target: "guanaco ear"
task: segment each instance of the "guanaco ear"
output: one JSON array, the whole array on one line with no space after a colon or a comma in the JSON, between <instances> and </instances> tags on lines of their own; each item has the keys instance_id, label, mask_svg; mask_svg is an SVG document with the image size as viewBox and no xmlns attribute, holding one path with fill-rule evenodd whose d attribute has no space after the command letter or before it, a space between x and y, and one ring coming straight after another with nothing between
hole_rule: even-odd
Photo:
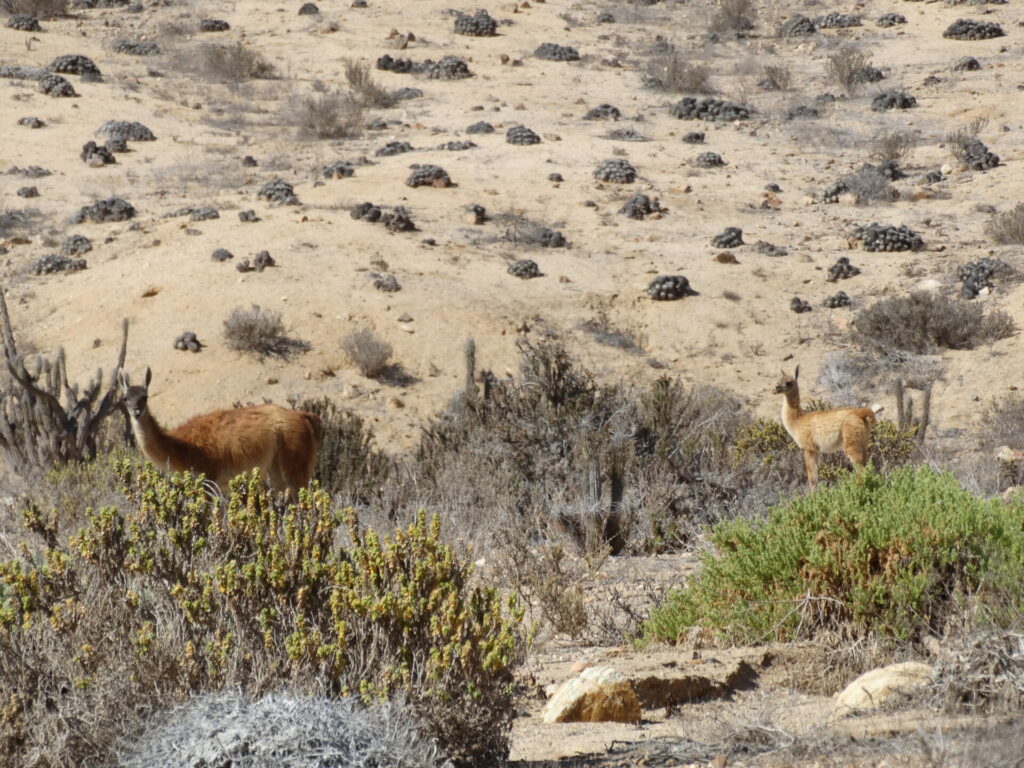
<instances>
[{"instance_id":1,"label":"guanaco ear","mask_svg":"<svg viewBox=\"0 0 1024 768\"><path fill-rule=\"evenodd\" d=\"M122 392L126 393L130 385L129 378L128 374L122 369L119 369L117 373L117 380Z\"/></svg>"},{"instance_id":2,"label":"guanaco ear","mask_svg":"<svg viewBox=\"0 0 1024 768\"><path fill-rule=\"evenodd\" d=\"M151 369L147 366L145 377L145 386L147 390L150 384L152 378L152 374Z\"/></svg>"},{"instance_id":3,"label":"guanaco ear","mask_svg":"<svg viewBox=\"0 0 1024 768\"><path fill-rule=\"evenodd\" d=\"M794 376L794 380L797 380L799 376L799 365L797 365L795 369Z\"/></svg>"}]
</instances>

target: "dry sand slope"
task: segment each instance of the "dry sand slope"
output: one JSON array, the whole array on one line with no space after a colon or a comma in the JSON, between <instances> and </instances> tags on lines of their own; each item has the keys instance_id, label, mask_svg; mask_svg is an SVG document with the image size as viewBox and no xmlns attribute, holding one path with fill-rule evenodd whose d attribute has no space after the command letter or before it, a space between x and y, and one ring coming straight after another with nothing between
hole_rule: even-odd
<instances>
[{"instance_id":1,"label":"dry sand slope","mask_svg":"<svg viewBox=\"0 0 1024 768\"><path fill-rule=\"evenodd\" d=\"M760 3L754 29L743 39L706 43L709 4L502 3L484 6L499 23L494 37L456 35L449 2L372 0L362 9L337 0L319 0L320 15L297 15L300 3L240 2L144 3L140 11L80 8L32 33L0 28L1 63L43 67L63 53L88 55L102 71L101 83L68 74L78 98L49 98L30 80L0 79L1 169L39 165L53 174L39 179L2 175L4 209L38 208L44 218L25 243L8 243L3 272L16 330L26 348L50 351L63 344L79 378L114 361L121 317L130 317L129 370L154 367L153 412L170 423L230 402L327 395L373 420L382 445L408 448L425 418L442 407L462 383L462 342L474 336L480 364L501 373L516 366L515 340L522 329L555 329L572 337L583 360L603 378L645 380L666 373L735 390L765 416L778 408L770 388L783 361L801 362L809 396L823 393L812 383L830 351L853 348L847 330L853 311L931 279L956 296L956 266L991 253L1020 268L1020 247L993 246L980 205L1005 210L1022 199L1021 4L970 6L878 0L854 5L807 3L799 10L812 17L835 11L859 14L863 27L821 30L806 38L779 38L774 31L794 8ZM364 114L385 123L346 140L303 139L289 122L289 99L345 86L345 60L369 61L372 75L384 88L419 87L424 95ZM983 401L1022 379L1021 336L976 349L942 354L946 378L936 386L933 412L940 431L969 427ZM755 108L750 120L731 122L678 121L668 108L682 96L644 88L643 79L659 38L706 62L719 97ZM897 128L919 132L920 143L903 163L902 199L892 204L806 204L806 198L868 161L873 136ZM231 309L255 304L281 313L292 334L313 346L293 361L259 360L226 349L221 329ZM940 144L947 131L977 116L989 119L980 137L1004 162L994 170L955 172L930 187L932 199L910 200L917 178L953 160ZM195 67L197 45L236 41L267 56L280 78L220 86ZM343 358L339 339L364 326L385 337L412 383L402 387L365 379ZM888 77L852 98L816 104L815 95L842 91L824 75L826 59L843 41L861 44ZM106 120L141 121L157 140L131 143L113 166L89 167L78 154ZM501 221L471 225L464 209L482 204L490 215L515 212L564 234L570 248L530 249L505 240ZM850 229L873 222L912 227L926 242L922 251L886 254L847 249ZM82 272L35 277L30 266L73 232L86 235L95 245ZM464 59L474 77L448 80L371 69L384 53L418 62L450 55ZM407 207L419 231L397 233L349 216L350 207L363 202ZM131 222L69 224L81 206L109 196L123 197L138 210ZM601 344L579 326L602 316L610 325L646 339L642 354ZM1007 35L977 42L945 39L942 31L960 16L999 23ZM672 302L651 302L643 290L659 274L684 274L699 295ZM984 302L1024 323L1024 286L1003 280ZM449 188L406 186L412 163L441 165L455 184ZM294 185L299 206L274 206L256 197L261 185L277 177ZM593 170L611 157L628 160L639 173L634 183L598 182ZM872 112L872 95L897 86L918 99L914 109ZM666 214L634 221L618 211L636 192L658 198ZM741 227L746 245L729 251L738 263L719 263L710 239L728 226ZM758 87L765 64L789 67L791 86L781 93ZM541 43L573 46L580 61L547 61L532 55ZM163 52L143 58L114 51L117 41L156 40ZM827 269L844 254L863 271L848 281L826 283ZM267 249L278 266L241 275L233 264ZM544 276L522 281L505 270L517 258L534 258ZM221 218L196 222L166 213L201 204L215 207ZM198 355L172 349L176 335L191 329L207 345ZM534 146L506 143L506 130L521 123L542 137ZM324 165L365 158L347 179L323 179ZM226 19L227 32L181 34L201 18ZM375 290L369 272L393 273L403 288L395 294ZM581 119L588 110L606 102L622 111L617 122ZM825 309L820 303L841 288L852 297L853 309ZM414 152L376 158L374 151L391 141L408 141ZM708 150L722 155L725 167L701 169L692 161ZM763 256L750 246L759 239L788 249L784 257ZM786 112L801 104L819 107L820 117L786 120ZM979 71L952 72L951 63L967 54L980 59ZM874 21L885 12L903 13L908 23L882 29ZM632 129L649 142L611 140L611 129ZM780 186L776 207L761 206L768 183ZM393 47L392 29L416 36L404 50ZM811 302L813 311L797 315L789 309L794 295ZM435 149L444 142L467 140L479 146L462 151ZM465 128L484 119L496 132L468 135ZM706 132L704 146L681 141L691 130ZM252 208L261 221L241 224L236 212ZM40 197L23 201L15 190L37 185ZM210 260L217 247L235 254L233 263ZM16 122L32 115L46 124L35 131ZM890 392L868 393L885 404ZM596 22L605 10L615 23Z\"/></svg>"}]
</instances>

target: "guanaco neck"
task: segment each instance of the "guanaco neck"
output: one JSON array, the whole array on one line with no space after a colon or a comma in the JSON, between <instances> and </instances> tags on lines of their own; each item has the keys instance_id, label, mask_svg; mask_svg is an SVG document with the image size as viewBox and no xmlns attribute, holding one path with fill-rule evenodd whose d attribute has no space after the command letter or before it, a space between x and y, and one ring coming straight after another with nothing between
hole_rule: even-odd
<instances>
[{"instance_id":1,"label":"guanaco neck","mask_svg":"<svg viewBox=\"0 0 1024 768\"><path fill-rule=\"evenodd\" d=\"M794 384L794 386L784 393L784 399L782 407L782 422L788 432L792 433L792 427L795 423L803 414L800 404L800 397L798 385Z\"/></svg>"},{"instance_id":2,"label":"guanaco neck","mask_svg":"<svg viewBox=\"0 0 1024 768\"><path fill-rule=\"evenodd\" d=\"M141 451L154 465L162 469L181 470L189 467L189 456L188 447L180 440L166 433L147 408L137 419L131 418L132 430Z\"/></svg>"}]
</instances>

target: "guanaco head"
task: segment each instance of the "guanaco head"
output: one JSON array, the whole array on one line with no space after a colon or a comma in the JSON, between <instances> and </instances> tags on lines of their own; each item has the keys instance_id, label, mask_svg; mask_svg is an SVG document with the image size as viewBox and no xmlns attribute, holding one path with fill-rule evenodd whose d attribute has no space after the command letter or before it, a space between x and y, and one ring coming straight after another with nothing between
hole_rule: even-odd
<instances>
[{"instance_id":1,"label":"guanaco head","mask_svg":"<svg viewBox=\"0 0 1024 768\"><path fill-rule=\"evenodd\" d=\"M128 374L124 370L119 371L118 377L129 415L134 420L138 420L147 411L148 389L152 377L151 370L147 366L144 385L131 385Z\"/></svg>"},{"instance_id":2,"label":"guanaco head","mask_svg":"<svg viewBox=\"0 0 1024 768\"><path fill-rule=\"evenodd\" d=\"M781 375L774 389L774 394L784 394L794 389L797 385L797 381L799 374L799 366L797 366L793 375L794 376L790 376L783 371L780 371Z\"/></svg>"}]
</instances>

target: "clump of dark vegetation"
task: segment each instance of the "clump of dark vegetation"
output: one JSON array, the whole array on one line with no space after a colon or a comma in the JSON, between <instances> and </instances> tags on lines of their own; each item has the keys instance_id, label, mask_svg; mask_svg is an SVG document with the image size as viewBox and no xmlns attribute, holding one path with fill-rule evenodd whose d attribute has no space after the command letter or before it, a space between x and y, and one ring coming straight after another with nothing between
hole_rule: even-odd
<instances>
[{"instance_id":1,"label":"clump of dark vegetation","mask_svg":"<svg viewBox=\"0 0 1024 768\"><path fill-rule=\"evenodd\" d=\"M661 47L649 57L644 82L648 87L670 93L707 95L715 92L711 79L711 71L708 66L693 59L673 44Z\"/></svg>"},{"instance_id":2,"label":"clump of dark vegetation","mask_svg":"<svg viewBox=\"0 0 1024 768\"><path fill-rule=\"evenodd\" d=\"M543 276L536 262L530 259L519 259L509 265L507 272L512 275L521 279L530 279Z\"/></svg>"},{"instance_id":3,"label":"clump of dark vegetation","mask_svg":"<svg viewBox=\"0 0 1024 768\"><path fill-rule=\"evenodd\" d=\"M849 257L839 257L839 259L828 269L826 281L831 282L848 279L860 274L861 270L850 262Z\"/></svg>"},{"instance_id":4,"label":"clump of dark vegetation","mask_svg":"<svg viewBox=\"0 0 1024 768\"><path fill-rule=\"evenodd\" d=\"M980 117L960 126L945 135L945 142L951 154L962 164L969 169L979 171L986 170L999 166L1000 158L989 150L987 146L978 138L978 134L988 125L988 118Z\"/></svg>"},{"instance_id":5,"label":"clump of dark vegetation","mask_svg":"<svg viewBox=\"0 0 1024 768\"><path fill-rule=\"evenodd\" d=\"M705 152L697 156L693 162L696 167L708 169L723 167L727 164L720 155L714 152Z\"/></svg>"},{"instance_id":6,"label":"clump of dark vegetation","mask_svg":"<svg viewBox=\"0 0 1024 768\"><path fill-rule=\"evenodd\" d=\"M692 97L686 97L670 107L670 115L678 119L689 120L699 119L706 121L724 121L745 120L750 118L751 110L745 106L717 99L709 98L698 100Z\"/></svg>"},{"instance_id":7,"label":"clump of dark vegetation","mask_svg":"<svg viewBox=\"0 0 1024 768\"><path fill-rule=\"evenodd\" d=\"M859 241L864 250L872 252L891 252L896 251L919 250L924 247L924 242L918 234L905 225L891 226L874 223L866 226L858 226L851 233L849 238L853 241Z\"/></svg>"},{"instance_id":8,"label":"clump of dark vegetation","mask_svg":"<svg viewBox=\"0 0 1024 768\"><path fill-rule=\"evenodd\" d=\"M661 206L657 198L652 198L647 195L641 194L637 194L628 199L618 213L623 214L630 218L640 220L654 214L662 214L668 211Z\"/></svg>"},{"instance_id":9,"label":"clump of dark vegetation","mask_svg":"<svg viewBox=\"0 0 1024 768\"><path fill-rule=\"evenodd\" d=\"M785 22L779 27L777 34L781 37L801 37L815 34L816 30L814 22L807 17L800 14L794 14Z\"/></svg>"},{"instance_id":10,"label":"clump of dark vegetation","mask_svg":"<svg viewBox=\"0 0 1024 768\"><path fill-rule=\"evenodd\" d=\"M653 279L645 290L649 297L657 301L675 300L689 296L700 295L691 288L687 278L680 275L662 275Z\"/></svg>"},{"instance_id":11,"label":"clump of dark vegetation","mask_svg":"<svg viewBox=\"0 0 1024 768\"><path fill-rule=\"evenodd\" d=\"M961 18L952 23L943 33L944 38L963 40L981 40L1004 36L1004 32L999 24L992 22L985 22Z\"/></svg>"},{"instance_id":12,"label":"clump of dark vegetation","mask_svg":"<svg viewBox=\"0 0 1024 768\"><path fill-rule=\"evenodd\" d=\"M790 310L795 313L801 314L803 313L810 312L814 309L809 302L799 297L793 297L790 301Z\"/></svg>"},{"instance_id":13,"label":"clump of dark vegetation","mask_svg":"<svg viewBox=\"0 0 1024 768\"><path fill-rule=\"evenodd\" d=\"M201 19L199 26L199 31L205 33L213 33L226 31L230 29L230 24L224 20L211 18Z\"/></svg>"},{"instance_id":14,"label":"clump of dark vegetation","mask_svg":"<svg viewBox=\"0 0 1024 768\"><path fill-rule=\"evenodd\" d=\"M994 287L994 279L997 275L1006 276L1013 276L1013 270L1004 261L993 258L985 257L975 261L969 262L960 266L957 271L957 281L962 283L961 290L961 298L970 300L975 298L981 293L982 289L990 289Z\"/></svg>"},{"instance_id":15,"label":"clump of dark vegetation","mask_svg":"<svg viewBox=\"0 0 1024 768\"><path fill-rule=\"evenodd\" d=\"M712 237L711 242L712 247L719 248L735 248L744 244L742 237L742 229L737 227L727 227L720 233Z\"/></svg>"},{"instance_id":16,"label":"clump of dark vegetation","mask_svg":"<svg viewBox=\"0 0 1024 768\"><path fill-rule=\"evenodd\" d=\"M551 43L542 43L534 52L534 56L539 59L554 61L562 61L566 62L579 60L580 56L577 50L570 46L564 46Z\"/></svg>"},{"instance_id":17,"label":"clump of dark vegetation","mask_svg":"<svg viewBox=\"0 0 1024 768\"><path fill-rule=\"evenodd\" d=\"M190 331L185 331L176 338L174 342L174 348L180 351L189 351L195 353L199 353L204 345L199 340L196 334Z\"/></svg>"},{"instance_id":18,"label":"clump of dark vegetation","mask_svg":"<svg viewBox=\"0 0 1024 768\"><path fill-rule=\"evenodd\" d=\"M59 74L72 74L80 76L90 75L96 77L101 76L101 72L94 62L89 58L83 55L77 54L69 54L56 57L47 67L47 71Z\"/></svg>"},{"instance_id":19,"label":"clump of dark vegetation","mask_svg":"<svg viewBox=\"0 0 1024 768\"><path fill-rule=\"evenodd\" d=\"M72 98L78 95L74 88L68 80L60 75L50 73L46 73L39 76L37 83L38 90L42 93L57 98Z\"/></svg>"},{"instance_id":20,"label":"clump of dark vegetation","mask_svg":"<svg viewBox=\"0 0 1024 768\"><path fill-rule=\"evenodd\" d=\"M889 90L878 93L872 98L871 107L872 111L884 111L894 109L909 109L917 106L916 98L902 91Z\"/></svg>"},{"instance_id":21,"label":"clump of dark vegetation","mask_svg":"<svg viewBox=\"0 0 1024 768\"><path fill-rule=\"evenodd\" d=\"M991 218L986 227L986 232L997 244L1024 245L1024 203L1018 203L1015 207L1007 211L997 213Z\"/></svg>"},{"instance_id":22,"label":"clump of dark vegetation","mask_svg":"<svg viewBox=\"0 0 1024 768\"><path fill-rule=\"evenodd\" d=\"M837 293L823 300L822 305L827 308L833 308L831 309L849 307L851 303L850 298L844 291L838 291Z\"/></svg>"},{"instance_id":23,"label":"clump of dark vegetation","mask_svg":"<svg viewBox=\"0 0 1024 768\"><path fill-rule=\"evenodd\" d=\"M342 350L351 363L367 378L377 378L385 374L391 365L391 359L393 355L393 348L388 342L368 327L345 334L341 341Z\"/></svg>"},{"instance_id":24,"label":"clump of dark vegetation","mask_svg":"<svg viewBox=\"0 0 1024 768\"><path fill-rule=\"evenodd\" d=\"M531 129L524 125L516 125L509 128L506 133L506 142L510 144L519 145L532 145L541 143L541 137Z\"/></svg>"},{"instance_id":25,"label":"clump of dark vegetation","mask_svg":"<svg viewBox=\"0 0 1024 768\"><path fill-rule=\"evenodd\" d=\"M860 17L850 14L835 12L816 17L813 22L816 29L845 28L860 26L863 25Z\"/></svg>"},{"instance_id":26,"label":"clump of dark vegetation","mask_svg":"<svg viewBox=\"0 0 1024 768\"><path fill-rule=\"evenodd\" d=\"M353 176L355 172L355 168L351 164L344 161L339 160L331 163L324 167L321 172L323 177L329 179L338 179L349 178Z\"/></svg>"},{"instance_id":27,"label":"clump of dark vegetation","mask_svg":"<svg viewBox=\"0 0 1024 768\"><path fill-rule=\"evenodd\" d=\"M308 342L289 336L280 313L253 304L249 309L235 308L224 322L224 336L227 347L232 350L257 356L260 360L270 357L288 360L309 350L311 346Z\"/></svg>"},{"instance_id":28,"label":"clump of dark vegetation","mask_svg":"<svg viewBox=\"0 0 1024 768\"><path fill-rule=\"evenodd\" d=\"M160 48L157 43L150 41L141 41L121 40L114 47L115 52L127 55L140 56L151 56L160 53Z\"/></svg>"},{"instance_id":29,"label":"clump of dark vegetation","mask_svg":"<svg viewBox=\"0 0 1024 768\"><path fill-rule=\"evenodd\" d=\"M136 211L132 205L123 199L114 197L96 202L90 205L82 207L78 213L72 218L73 223L79 224L88 221L96 223L115 222L129 220L135 216Z\"/></svg>"},{"instance_id":30,"label":"clump of dark vegetation","mask_svg":"<svg viewBox=\"0 0 1024 768\"><path fill-rule=\"evenodd\" d=\"M604 103L590 109L585 113L582 119L587 121L600 120L618 120L621 116L621 111L616 107L610 104Z\"/></svg>"},{"instance_id":31,"label":"clump of dark vegetation","mask_svg":"<svg viewBox=\"0 0 1024 768\"><path fill-rule=\"evenodd\" d=\"M622 158L612 158L601 162L593 173L594 177L600 181L626 184L635 182L637 175L637 171L628 161Z\"/></svg>"},{"instance_id":32,"label":"clump of dark vegetation","mask_svg":"<svg viewBox=\"0 0 1024 768\"><path fill-rule=\"evenodd\" d=\"M853 338L861 345L884 353L895 351L912 352L918 354L933 354L943 349L971 349L1013 335L1017 329L1012 317L1004 311L993 310L986 313L978 303L960 301L935 293L920 291L901 296L896 296L883 299L857 313L853 321Z\"/></svg>"},{"instance_id":33,"label":"clump of dark vegetation","mask_svg":"<svg viewBox=\"0 0 1024 768\"><path fill-rule=\"evenodd\" d=\"M457 12L454 22L454 33L463 35L479 37L495 36L497 27L497 23L485 9L479 9L472 15Z\"/></svg>"},{"instance_id":34,"label":"clump of dark vegetation","mask_svg":"<svg viewBox=\"0 0 1024 768\"><path fill-rule=\"evenodd\" d=\"M394 232L415 231L416 227L408 211L404 207L398 206L389 210L369 202L365 202L356 206L351 210L350 214L353 219L366 221L370 223L381 223L390 231Z\"/></svg>"},{"instance_id":35,"label":"clump of dark vegetation","mask_svg":"<svg viewBox=\"0 0 1024 768\"><path fill-rule=\"evenodd\" d=\"M269 202L280 205L299 205L300 201L294 192L294 188L290 183L286 182L279 178L276 178L265 183L257 192L257 198L266 200Z\"/></svg>"},{"instance_id":36,"label":"clump of dark vegetation","mask_svg":"<svg viewBox=\"0 0 1024 768\"><path fill-rule=\"evenodd\" d=\"M450 55L446 55L437 62L431 64L425 68L424 73L427 78L443 80L458 80L470 78L473 74L464 60L458 57Z\"/></svg>"},{"instance_id":37,"label":"clump of dark vegetation","mask_svg":"<svg viewBox=\"0 0 1024 768\"><path fill-rule=\"evenodd\" d=\"M27 32L38 32L42 31L39 21L34 15L23 13L15 13L8 18L7 27L15 30Z\"/></svg>"},{"instance_id":38,"label":"clump of dark vegetation","mask_svg":"<svg viewBox=\"0 0 1024 768\"><path fill-rule=\"evenodd\" d=\"M32 267L33 274L38 275L42 275L67 272L75 272L83 270L87 268L87 261L84 259L78 259L51 253L44 256L35 261Z\"/></svg>"},{"instance_id":39,"label":"clump of dark vegetation","mask_svg":"<svg viewBox=\"0 0 1024 768\"><path fill-rule=\"evenodd\" d=\"M447 172L439 166L429 164L413 166L413 171L406 180L406 185L414 188L424 186L439 188L444 188L454 186Z\"/></svg>"},{"instance_id":40,"label":"clump of dark vegetation","mask_svg":"<svg viewBox=\"0 0 1024 768\"><path fill-rule=\"evenodd\" d=\"M876 26L886 28L908 23L906 17L901 14L893 12L887 12L878 17L876 21Z\"/></svg>"},{"instance_id":41,"label":"clump of dark vegetation","mask_svg":"<svg viewBox=\"0 0 1024 768\"><path fill-rule=\"evenodd\" d=\"M1024 575L1024 565L1017 554L1024 545L1024 510L1021 506L979 499L962 489L953 477L925 468L906 467L881 476L869 470L861 481L853 478L774 508L764 523L741 519L718 524L712 531L712 548L703 557L703 567L682 591L673 592L647 623L647 639L674 642L693 627L701 627L728 642L747 643L801 639L839 630L852 634L909 640L940 630L958 608L958 601L968 595L999 617L1020 616L1024 606L1017 584Z\"/></svg>"}]
</instances>

